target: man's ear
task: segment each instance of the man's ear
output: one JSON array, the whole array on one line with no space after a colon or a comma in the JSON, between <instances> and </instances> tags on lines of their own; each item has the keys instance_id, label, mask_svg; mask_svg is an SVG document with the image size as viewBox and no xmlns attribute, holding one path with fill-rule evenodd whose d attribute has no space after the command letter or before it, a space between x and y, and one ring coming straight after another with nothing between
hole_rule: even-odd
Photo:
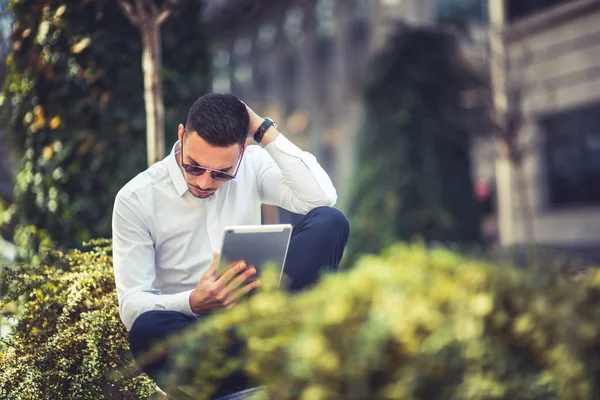
<instances>
[{"instance_id":1,"label":"man's ear","mask_svg":"<svg viewBox=\"0 0 600 400\"><path fill-rule=\"evenodd\" d=\"M181 145L183 142L183 136L185 132L184 126L183 124L179 124L178 127L178 139Z\"/></svg>"}]
</instances>

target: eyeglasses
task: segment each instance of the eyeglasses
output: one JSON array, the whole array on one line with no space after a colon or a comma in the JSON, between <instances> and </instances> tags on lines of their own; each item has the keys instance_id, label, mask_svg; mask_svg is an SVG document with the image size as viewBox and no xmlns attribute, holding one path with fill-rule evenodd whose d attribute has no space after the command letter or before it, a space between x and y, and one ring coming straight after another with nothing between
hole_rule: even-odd
<instances>
[{"instance_id":1,"label":"eyeglasses","mask_svg":"<svg viewBox=\"0 0 600 400\"><path fill-rule=\"evenodd\" d=\"M221 182L226 182L234 179L240 166L244 150L243 145L238 155L237 165L233 174L230 174L223 171L215 170L209 168L192 165L184 163L183 143L180 144L181 152L181 165L184 171L188 174L192 176L199 176L205 173L205 172L209 172L213 180Z\"/></svg>"}]
</instances>

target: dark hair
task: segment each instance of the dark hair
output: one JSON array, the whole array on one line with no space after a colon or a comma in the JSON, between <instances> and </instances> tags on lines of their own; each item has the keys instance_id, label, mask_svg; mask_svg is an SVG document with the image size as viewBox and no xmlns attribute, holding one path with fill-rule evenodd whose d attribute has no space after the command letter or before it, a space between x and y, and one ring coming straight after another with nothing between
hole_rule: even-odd
<instances>
[{"instance_id":1,"label":"dark hair","mask_svg":"<svg viewBox=\"0 0 600 400\"><path fill-rule=\"evenodd\" d=\"M226 147L236 144L244 144L247 137L249 126L249 115L244 104L238 98L231 94L225 94L209 93L197 99L191 107L189 111L186 123L186 135L195 132L211 146Z\"/></svg>"}]
</instances>

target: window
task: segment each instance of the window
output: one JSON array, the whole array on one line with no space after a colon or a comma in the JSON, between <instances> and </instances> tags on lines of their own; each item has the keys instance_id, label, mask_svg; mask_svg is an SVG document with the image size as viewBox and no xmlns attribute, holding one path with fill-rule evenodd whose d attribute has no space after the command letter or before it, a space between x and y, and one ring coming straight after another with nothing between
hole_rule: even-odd
<instances>
[{"instance_id":1,"label":"window","mask_svg":"<svg viewBox=\"0 0 600 400\"><path fill-rule=\"evenodd\" d=\"M287 37L290 42L295 42L299 39L302 34L303 30L304 12L300 7L294 7L287 10L283 26L283 30Z\"/></svg>"},{"instance_id":2,"label":"window","mask_svg":"<svg viewBox=\"0 0 600 400\"><path fill-rule=\"evenodd\" d=\"M315 14L317 26L316 25L317 34L320 36L324 36L329 37L333 35L335 31L335 13L334 15L335 8L335 4L334 0L317 0L315 8Z\"/></svg>"},{"instance_id":3,"label":"window","mask_svg":"<svg viewBox=\"0 0 600 400\"><path fill-rule=\"evenodd\" d=\"M213 59L213 81L212 83L214 92L229 92L231 89L230 70L229 72L230 55L228 51L223 49L219 49Z\"/></svg>"},{"instance_id":4,"label":"window","mask_svg":"<svg viewBox=\"0 0 600 400\"><path fill-rule=\"evenodd\" d=\"M250 89L252 81L252 67L251 60L252 42L250 38L246 37L239 37L234 42L232 58L233 73L232 80L232 92L243 97L246 90Z\"/></svg>"},{"instance_id":5,"label":"window","mask_svg":"<svg viewBox=\"0 0 600 400\"><path fill-rule=\"evenodd\" d=\"M257 39L257 45L260 49L264 50L268 50L275 42L277 34L277 28L274 24L268 23L264 23L258 28Z\"/></svg>"},{"instance_id":6,"label":"window","mask_svg":"<svg viewBox=\"0 0 600 400\"><path fill-rule=\"evenodd\" d=\"M574 0L508 0L507 5L507 17L510 22L514 21L517 19L535 14L537 12L547 9L556 5L573 1Z\"/></svg>"},{"instance_id":7,"label":"window","mask_svg":"<svg viewBox=\"0 0 600 400\"><path fill-rule=\"evenodd\" d=\"M434 6L436 18L439 22L465 28L472 24L479 25L487 25L488 21L488 1L476 0L438 0ZM516 6L528 3L528 0L520 0ZM510 9L510 0L509 0L506 6Z\"/></svg>"},{"instance_id":8,"label":"window","mask_svg":"<svg viewBox=\"0 0 600 400\"><path fill-rule=\"evenodd\" d=\"M546 154L548 170L549 201L551 205L600 204L600 101L581 107L549 116L540 121L546 135Z\"/></svg>"}]
</instances>

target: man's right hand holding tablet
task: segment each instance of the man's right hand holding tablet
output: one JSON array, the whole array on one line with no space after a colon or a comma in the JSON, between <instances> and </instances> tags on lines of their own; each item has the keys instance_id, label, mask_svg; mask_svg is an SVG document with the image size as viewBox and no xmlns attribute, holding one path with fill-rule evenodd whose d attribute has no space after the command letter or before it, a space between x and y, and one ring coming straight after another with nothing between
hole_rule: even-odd
<instances>
[{"instance_id":1,"label":"man's right hand holding tablet","mask_svg":"<svg viewBox=\"0 0 600 400\"><path fill-rule=\"evenodd\" d=\"M210 267L202 276L196 287L190 295L190 305L192 310L195 314L199 314L218 309L228 309L234 306L239 299L253 289L260 286L260 279L252 279L256 273L256 268L252 266L248 267L244 261L240 261L233 264L219 276L216 275L219 257L218 253L213 253L213 260Z\"/></svg>"}]
</instances>

